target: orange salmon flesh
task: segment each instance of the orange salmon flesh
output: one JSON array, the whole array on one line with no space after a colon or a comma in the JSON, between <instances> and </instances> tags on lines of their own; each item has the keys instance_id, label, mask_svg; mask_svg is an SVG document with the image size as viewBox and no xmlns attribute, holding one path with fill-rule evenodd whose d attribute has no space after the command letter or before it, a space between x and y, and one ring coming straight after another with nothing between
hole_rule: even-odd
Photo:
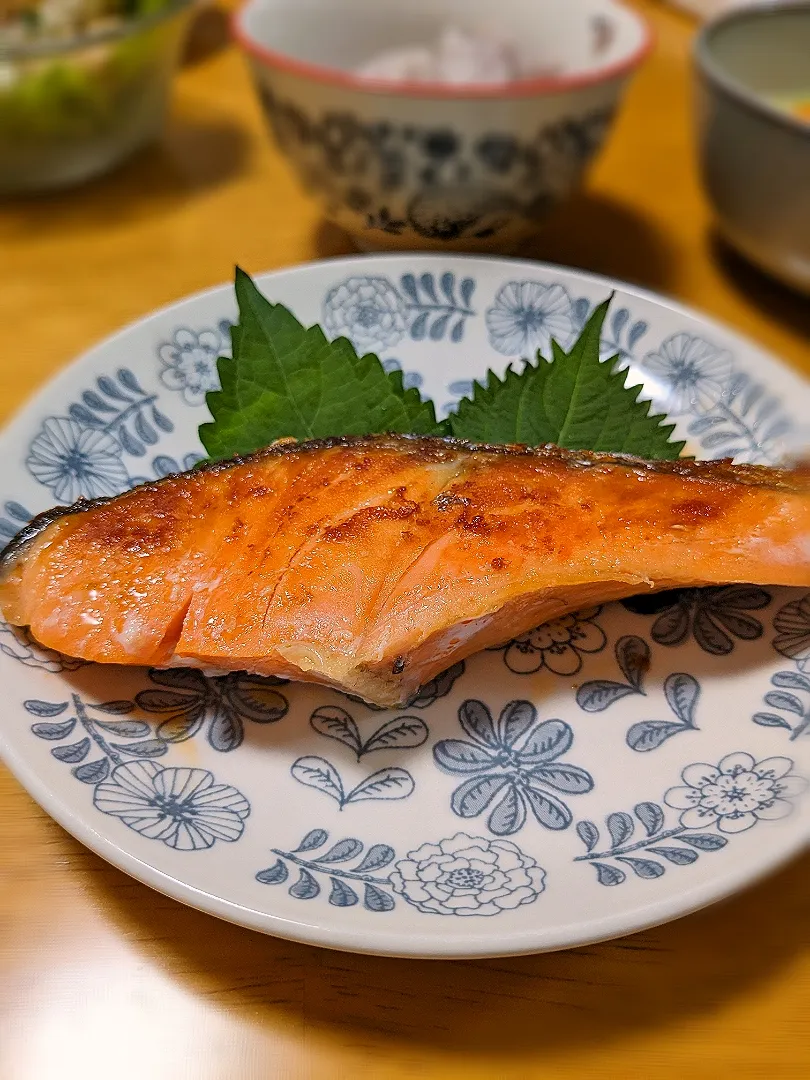
<instances>
[{"instance_id":1,"label":"orange salmon flesh","mask_svg":"<svg viewBox=\"0 0 810 1080\"><path fill-rule=\"evenodd\" d=\"M40 644L73 657L105 663L249 671L332 686L384 707L405 703L428 681L455 662L583 606L653 590L708 584L810 585L810 491L809 474L718 462L647 462L633 458L562 450L556 447L479 446L428 436L368 436L276 445L255 454L144 485L117 497L50 511L27 526L0 556L0 608L9 624L28 626Z\"/></svg>"}]
</instances>

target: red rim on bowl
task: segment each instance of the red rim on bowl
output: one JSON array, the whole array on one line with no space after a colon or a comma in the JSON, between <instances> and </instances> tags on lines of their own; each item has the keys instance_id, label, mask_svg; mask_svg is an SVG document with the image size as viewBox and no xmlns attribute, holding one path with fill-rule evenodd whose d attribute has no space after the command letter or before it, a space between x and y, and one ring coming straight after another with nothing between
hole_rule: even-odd
<instances>
[{"instance_id":1,"label":"red rim on bowl","mask_svg":"<svg viewBox=\"0 0 810 1080\"><path fill-rule=\"evenodd\" d=\"M244 51L282 72L326 84L371 94L387 94L413 97L466 98L506 98L532 96L543 93L556 93L588 87L630 73L646 59L654 45L654 35L650 23L637 12L616 1L614 6L622 8L635 19L642 32L642 40L637 49L624 59L586 73L563 76L540 76L493 84L454 84L365 78L348 71L298 59L277 51L257 41L246 29L243 17L250 4L246 4L230 17L233 37Z\"/></svg>"}]
</instances>

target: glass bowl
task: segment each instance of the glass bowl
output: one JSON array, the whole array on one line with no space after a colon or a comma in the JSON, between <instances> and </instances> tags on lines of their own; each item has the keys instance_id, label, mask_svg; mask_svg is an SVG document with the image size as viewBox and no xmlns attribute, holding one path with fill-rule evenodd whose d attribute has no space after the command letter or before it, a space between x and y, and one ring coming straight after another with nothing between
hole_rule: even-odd
<instances>
[{"instance_id":1,"label":"glass bowl","mask_svg":"<svg viewBox=\"0 0 810 1080\"><path fill-rule=\"evenodd\" d=\"M74 185L109 170L159 135L164 123L171 79L176 66L194 0L173 0L159 11L70 39L31 41L7 46L0 42L0 194L40 191Z\"/></svg>"}]
</instances>

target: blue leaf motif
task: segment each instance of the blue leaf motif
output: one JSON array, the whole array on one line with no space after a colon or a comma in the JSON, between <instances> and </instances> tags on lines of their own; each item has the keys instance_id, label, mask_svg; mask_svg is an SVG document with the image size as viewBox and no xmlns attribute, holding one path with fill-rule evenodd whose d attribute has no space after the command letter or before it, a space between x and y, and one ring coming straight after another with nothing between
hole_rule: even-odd
<instances>
[{"instance_id":1,"label":"blue leaf motif","mask_svg":"<svg viewBox=\"0 0 810 1080\"><path fill-rule=\"evenodd\" d=\"M105 757L75 767L71 770L72 774L79 780L84 783L94 785L106 779L109 773L109 760Z\"/></svg>"},{"instance_id":2,"label":"blue leaf motif","mask_svg":"<svg viewBox=\"0 0 810 1080\"><path fill-rule=\"evenodd\" d=\"M776 673L770 681L777 687L797 689L810 692L810 680L806 676L796 672L785 671Z\"/></svg>"},{"instance_id":3,"label":"blue leaf motif","mask_svg":"<svg viewBox=\"0 0 810 1080\"><path fill-rule=\"evenodd\" d=\"M374 844L367 850L366 854L360 863L353 869L356 874L369 873L380 869L388 865L395 858L395 852L393 848L385 844Z\"/></svg>"},{"instance_id":4,"label":"blue leaf motif","mask_svg":"<svg viewBox=\"0 0 810 1080\"><path fill-rule=\"evenodd\" d=\"M51 703L34 699L30 699L23 702L23 706L30 714L41 717L52 717L57 716L64 712L68 707L68 702L58 703Z\"/></svg>"},{"instance_id":5,"label":"blue leaf motif","mask_svg":"<svg viewBox=\"0 0 810 1080\"><path fill-rule=\"evenodd\" d=\"M451 330L450 337L451 341L456 344L462 341L464 335L465 325L464 317L460 317L454 324Z\"/></svg>"},{"instance_id":6,"label":"blue leaf motif","mask_svg":"<svg viewBox=\"0 0 810 1080\"><path fill-rule=\"evenodd\" d=\"M328 834L325 830L319 829L314 829L307 833L297 848L293 849L294 853L299 853L314 850L322 846L328 839Z\"/></svg>"},{"instance_id":7,"label":"blue leaf motif","mask_svg":"<svg viewBox=\"0 0 810 1080\"><path fill-rule=\"evenodd\" d=\"M688 844L700 851L716 851L726 846L727 842L727 838L714 834L681 834L676 838L681 842Z\"/></svg>"},{"instance_id":8,"label":"blue leaf motif","mask_svg":"<svg viewBox=\"0 0 810 1080\"><path fill-rule=\"evenodd\" d=\"M508 777L501 775L487 774L471 778L455 790L451 799L451 808L456 815L465 818L473 817L482 813L500 791L510 783Z\"/></svg>"},{"instance_id":9,"label":"blue leaf motif","mask_svg":"<svg viewBox=\"0 0 810 1080\"><path fill-rule=\"evenodd\" d=\"M317 881L311 873L304 868L300 868L297 882L289 888L288 893L295 898L305 900L312 899L318 896L321 890Z\"/></svg>"},{"instance_id":10,"label":"blue leaf motif","mask_svg":"<svg viewBox=\"0 0 810 1080\"><path fill-rule=\"evenodd\" d=\"M447 385L447 389L450 394L462 396L468 396L472 394L474 385L473 381L465 379L454 381Z\"/></svg>"},{"instance_id":11,"label":"blue leaf motif","mask_svg":"<svg viewBox=\"0 0 810 1080\"><path fill-rule=\"evenodd\" d=\"M280 884L284 882L288 879L289 873L287 866L280 858L272 866L264 870L260 871L255 875L255 879L262 884Z\"/></svg>"},{"instance_id":12,"label":"blue leaf motif","mask_svg":"<svg viewBox=\"0 0 810 1080\"><path fill-rule=\"evenodd\" d=\"M81 426L92 427L99 427L99 420L95 415L82 405L75 403L68 408L69 416Z\"/></svg>"},{"instance_id":13,"label":"blue leaf motif","mask_svg":"<svg viewBox=\"0 0 810 1080\"><path fill-rule=\"evenodd\" d=\"M76 724L76 719L70 719L60 724L48 723L39 723L32 725L31 730L33 734L40 738L53 741L57 741L66 738L73 730Z\"/></svg>"},{"instance_id":14,"label":"blue leaf motif","mask_svg":"<svg viewBox=\"0 0 810 1080\"><path fill-rule=\"evenodd\" d=\"M508 703L499 717L500 741L504 745L513 747L535 722L537 717L537 710L531 702L523 700L516 700Z\"/></svg>"},{"instance_id":15,"label":"blue leaf motif","mask_svg":"<svg viewBox=\"0 0 810 1080\"><path fill-rule=\"evenodd\" d=\"M449 773L476 773L490 766L495 762L491 753L482 747L460 740L442 740L434 745L433 750L434 759L438 767Z\"/></svg>"},{"instance_id":16,"label":"blue leaf motif","mask_svg":"<svg viewBox=\"0 0 810 1080\"><path fill-rule=\"evenodd\" d=\"M126 744L110 743L113 748L126 752L128 754L141 758L153 758L162 756L168 752L169 746L164 740L158 739L152 739L139 742Z\"/></svg>"},{"instance_id":17,"label":"blue leaf motif","mask_svg":"<svg viewBox=\"0 0 810 1080\"><path fill-rule=\"evenodd\" d=\"M619 847L632 837L635 830L634 822L631 816L624 812L616 812L609 815L606 820L606 824L612 841L612 846L614 849Z\"/></svg>"},{"instance_id":18,"label":"blue leaf motif","mask_svg":"<svg viewBox=\"0 0 810 1080\"><path fill-rule=\"evenodd\" d=\"M107 413L114 413L116 410L102 399L95 391L84 391L81 396L84 403L88 408L96 412Z\"/></svg>"},{"instance_id":19,"label":"blue leaf motif","mask_svg":"<svg viewBox=\"0 0 810 1080\"><path fill-rule=\"evenodd\" d=\"M632 327L628 335L628 351L631 351L640 339L648 330L648 324L643 320L638 320Z\"/></svg>"},{"instance_id":20,"label":"blue leaf motif","mask_svg":"<svg viewBox=\"0 0 810 1080\"><path fill-rule=\"evenodd\" d=\"M535 768L530 772L533 777L562 792L569 794L583 794L592 790L594 785L593 779L588 772L580 767L557 762L551 762Z\"/></svg>"},{"instance_id":21,"label":"blue leaf motif","mask_svg":"<svg viewBox=\"0 0 810 1080\"><path fill-rule=\"evenodd\" d=\"M6 515L20 523L20 525L25 525L30 521L32 516L25 507L15 501L6 501L3 508Z\"/></svg>"},{"instance_id":22,"label":"blue leaf motif","mask_svg":"<svg viewBox=\"0 0 810 1080\"><path fill-rule=\"evenodd\" d=\"M769 727L780 727L788 730L792 730L791 725L783 718L775 714L765 713L759 712L752 717L753 722L760 726Z\"/></svg>"},{"instance_id":23,"label":"blue leaf motif","mask_svg":"<svg viewBox=\"0 0 810 1080\"><path fill-rule=\"evenodd\" d=\"M344 881L335 877L330 878L332 887L330 892L329 903L334 906L341 907L347 907L355 905L359 902L359 898L356 892Z\"/></svg>"},{"instance_id":24,"label":"blue leaf motif","mask_svg":"<svg viewBox=\"0 0 810 1080\"><path fill-rule=\"evenodd\" d=\"M648 643L643 639L635 635L626 635L619 639L615 648L616 659L628 683L639 693L643 693L642 682L644 674L648 671L651 660L651 651Z\"/></svg>"},{"instance_id":25,"label":"blue leaf motif","mask_svg":"<svg viewBox=\"0 0 810 1080\"><path fill-rule=\"evenodd\" d=\"M492 833L498 836L510 835L520 830L525 823L527 815L524 801L519 795L514 785L510 785L504 796L490 814L486 825Z\"/></svg>"},{"instance_id":26,"label":"blue leaf motif","mask_svg":"<svg viewBox=\"0 0 810 1080\"><path fill-rule=\"evenodd\" d=\"M137 457L142 456L146 453L146 447L140 442L128 431L126 427L121 427L118 434L121 445L126 454Z\"/></svg>"},{"instance_id":27,"label":"blue leaf motif","mask_svg":"<svg viewBox=\"0 0 810 1080\"><path fill-rule=\"evenodd\" d=\"M475 283L473 279L469 278L463 278L460 283L459 290L462 301L466 308L470 308L473 295L475 288Z\"/></svg>"},{"instance_id":28,"label":"blue leaf motif","mask_svg":"<svg viewBox=\"0 0 810 1080\"><path fill-rule=\"evenodd\" d=\"M108 397L113 400L124 402L131 403L131 399L127 395L123 394L112 379L107 376L100 376L97 380L97 384L100 390Z\"/></svg>"},{"instance_id":29,"label":"blue leaf motif","mask_svg":"<svg viewBox=\"0 0 810 1080\"><path fill-rule=\"evenodd\" d=\"M364 907L368 910L375 913L391 911L395 905L393 898L379 888L367 882L364 888Z\"/></svg>"},{"instance_id":30,"label":"blue leaf motif","mask_svg":"<svg viewBox=\"0 0 810 1080\"><path fill-rule=\"evenodd\" d=\"M432 273L426 272L420 276L420 283L423 290L432 303L438 303L438 299L435 288L434 278Z\"/></svg>"},{"instance_id":31,"label":"blue leaf motif","mask_svg":"<svg viewBox=\"0 0 810 1080\"><path fill-rule=\"evenodd\" d=\"M377 800L398 800L406 798L414 791L415 785L411 774L402 768L390 767L376 772L362 781L346 795L344 803Z\"/></svg>"},{"instance_id":32,"label":"blue leaf motif","mask_svg":"<svg viewBox=\"0 0 810 1080\"><path fill-rule=\"evenodd\" d=\"M355 857L362 852L364 845L358 840L354 838L348 838L338 842L324 854L317 857L316 862L323 863L335 863L348 861Z\"/></svg>"},{"instance_id":33,"label":"blue leaf motif","mask_svg":"<svg viewBox=\"0 0 810 1080\"><path fill-rule=\"evenodd\" d=\"M700 687L698 682L692 675L684 673L676 673L667 677L664 686L665 696L672 710L685 725L694 727L694 711L700 695Z\"/></svg>"},{"instance_id":34,"label":"blue leaf motif","mask_svg":"<svg viewBox=\"0 0 810 1080\"><path fill-rule=\"evenodd\" d=\"M662 865L652 860L648 860L625 857L618 857L618 861L630 866L635 875L643 879L654 879L663 875L665 871Z\"/></svg>"},{"instance_id":35,"label":"blue leaf motif","mask_svg":"<svg viewBox=\"0 0 810 1080\"><path fill-rule=\"evenodd\" d=\"M591 713L602 712L623 698L638 693L634 687L626 684L607 680L594 680L582 684L576 692L576 702L583 711Z\"/></svg>"},{"instance_id":36,"label":"blue leaf motif","mask_svg":"<svg viewBox=\"0 0 810 1080\"><path fill-rule=\"evenodd\" d=\"M158 436L153 428L148 422L141 412L136 417L134 426L137 435L148 445L154 445L158 440Z\"/></svg>"},{"instance_id":37,"label":"blue leaf motif","mask_svg":"<svg viewBox=\"0 0 810 1080\"><path fill-rule=\"evenodd\" d=\"M623 871L608 864L597 862L591 863L596 870L598 880L601 885L608 886L615 886L621 884L626 880L626 876Z\"/></svg>"},{"instance_id":38,"label":"blue leaf motif","mask_svg":"<svg viewBox=\"0 0 810 1080\"><path fill-rule=\"evenodd\" d=\"M614 335L618 340L625 325L629 319L629 312L627 308L618 308L615 312L612 318L611 323Z\"/></svg>"},{"instance_id":39,"label":"blue leaf motif","mask_svg":"<svg viewBox=\"0 0 810 1080\"><path fill-rule=\"evenodd\" d=\"M687 725L671 721L644 721L631 726L627 733L626 738L627 745L636 752L649 752L659 747L671 737L687 729Z\"/></svg>"},{"instance_id":40,"label":"blue leaf motif","mask_svg":"<svg viewBox=\"0 0 810 1080\"><path fill-rule=\"evenodd\" d=\"M657 804L653 802L643 802L638 804L634 808L634 812L637 818L645 829L648 836L651 836L663 827L665 819L664 813L661 807Z\"/></svg>"},{"instance_id":41,"label":"blue leaf motif","mask_svg":"<svg viewBox=\"0 0 810 1080\"><path fill-rule=\"evenodd\" d=\"M103 730L121 738L140 738L149 734L150 730L149 724L143 721L130 720L114 721L104 721L96 720L95 725Z\"/></svg>"},{"instance_id":42,"label":"blue leaf motif","mask_svg":"<svg viewBox=\"0 0 810 1080\"><path fill-rule=\"evenodd\" d=\"M363 754L386 749L402 749L419 747L426 742L429 734L428 727L421 718L414 716L402 716L388 721L375 731L363 745L362 750Z\"/></svg>"},{"instance_id":43,"label":"blue leaf motif","mask_svg":"<svg viewBox=\"0 0 810 1080\"><path fill-rule=\"evenodd\" d=\"M800 717L804 715L804 708L801 701L795 695L780 691L773 691L766 694L764 700L766 704L774 708L794 713Z\"/></svg>"},{"instance_id":44,"label":"blue leaf motif","mask_svg":"<svg viewBox=\"0 0 810 1080\"><path fill-rule=\"evenodd\" d=\"M362 749L362 741L356 722L347 711L336 706L322 706L314 711L310 719L310 724L313 729L320 734L337 741L348 747L359 756Z\"/></svg>"},{"instance_id":45,"label":"blue leaf motif","mask_svg":"<svg viewBox=\"0 0 810 1080\"><path fill-rule=\"evenodd\" d=\"M291 776L304 785L320 791L334 799L342 806L344 801L344 792L341 779L335 768L325 759L315 756L308 756L297 759L291 767Z\"/></svg>"},{"instance_id":46,"label":"blue leaf motif","mask_svg":"<svg viewBox=\"0 0 810 1080\"><path fill-rule=\"evenodd\" d=\"M566 723L557 719L542 722L530 733L521 750L521 760L529 765L541 764L555 759L561 756L570 748L573 742L573 729Z\"/></svg>"},{"instance_id":47,"label":"blue leaf motif","mask_svg":"<svg viewBox=\"0 0 810 1080\"><path fill-rule=\"evenodd\" d=\"M445 313L434 320L430 328L429 336L432 341L437 341L442 340L451 316L450 313Z\"/></svg>"},{"instance_id":48,"label":"blue leaf motif","mask_svg":"<svg viewBox=\"0 0 810 1080\"><path fill-rule=\"evenodd\" d=\"M411 301L415 303L418 302L418 296L415 276L409 272L401 276L401 287Z\"/></svg>"},{"instance_id":49,"label":"blue leaf motif","mask_svg":"<svg viewBox=\"0 0 810 1080\"><path fill-rule=\"evenodd\" d=\"M125 715L131 713L135 708L134 702L127 700L114 700L91 705L96 710L114 715Z\"/></svg>"},{"instance_id":50,"label":"blue leaf motif","mask_svg":"<svg viewBox=\"0 0 810 1080\"><path fill-rule=\"evenodd\" d=\"M126 368L120 368L117 373L118 380L125 388L137 394L142 395L145 393L139 384L132 371Z\"/></svg>"},{"instance_id":51,"label":"blue leaf motif","mask_svg":"<svg viewBox=\"0 0 810 1080\"><path fill-rule=\"evenodd\" d=\"M455 287L455 275L449 271L442 274L440 280L440 287L449 304L455 305L455 297L454 293Z\"/></svg>"},{"instance_id":52,"label":"blue leaf motif","mask_svg":"<svg viewBox=\"0 0 810 1080\"><path fill-rule=\"evenodd\" d=\"M695 862L698 857L697 853L687 848L659 847L650 847L648 850L653 853L663 857L675 865L688 865Z\"/></svg>"},{"instance_id":53,"label":"blue leaf motif","mask_svg":"<svg viewBox=\"0 0 810 1080\"><path fill-rule=\"evenodd\" d=\"M157 428L158 428L165 433L170 433L174 430L174 425L170 419L161 411L155 406L152 407L152 419Z\"/></svg>"},{"instance_id":54,"label":"blue leaf motif","mask_svg":"<svg viewBox=\"0 0 810 1080\"><path fill-rule=\"evenodd\" d=\"M243 741L244 731L241 720L229 709L222 708L217 711L210 723L208 730L208 741L214 750L224 752L229 752L239 747Z\"/></svg>"},{"instance_id":55,"label":"blue leaf motif","mask_svg":"<svg viewBox=\"0 0 810 1080\"><path fill-rule=\"evenodd\" d=\"M571 813L567 806L545 790L534 787L530 779L528 786L524 790L524 796L537 821L545 827L554 830L561 830L570 826L572 819Z\"/></svg>"},{"instance_id":56,"label":"blue leaf motif","mask_svg":"<svg viewBox=\"0 0 810 1080\"><path fill-rule=\"evenodd\" d=\"M91 744L89 738L85 738L78 742L65 746L56 747L51 750L51 754L60 761L73 764L82 761L89 751Z\"/></svg>"},{"instance_id":57,"label":"blue leaf motif","mask_svg":"<svg viewBox=\"0 0 810 1080\"><path fill-rule=\"evenodd\" d=\"M576 832L589 852L593 850L599 841L600 833L598 828L592 821L584 820L578 823L576 827Z\"/></svg>"},{"instance_id":58,"label":"blue leaf motif","mask_svg":"<svg viewBox=\"0 0 810 1080\"><path fill-rule=\"evenodd\" d=\"M462 704L459 710L459 720L463 729L474 741L497 750L500 744L490 712L483 702L473 699L469 699Z\"/></svg>"},{"instance_id":59,"label":"blue leaf motif","mask_svg":"<svg viewBox=\"0 0 810 1080\"><path fill-rule=\"evenodd\" d=\"M426 334L427 324L430 312L426 311L418 316L411 325L410 333L412 338L417 341L423 340Z\"/></svg>"}]
</instances>

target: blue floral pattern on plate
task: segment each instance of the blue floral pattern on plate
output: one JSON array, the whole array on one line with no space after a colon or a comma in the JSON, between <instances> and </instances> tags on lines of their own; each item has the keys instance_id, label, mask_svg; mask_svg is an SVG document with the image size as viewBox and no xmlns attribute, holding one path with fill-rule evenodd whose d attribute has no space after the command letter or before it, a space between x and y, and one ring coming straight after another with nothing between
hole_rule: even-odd
<instances>
[{"instance_id":1,"label":"blue floral pattern on plate","mask_svg":"<svg viewBox=\"0 0 810 1080\"><path fill-rule=\"evenodd\" d=\"M733 585L647 596L567 615L439 675L403 709L383 712L330 690L233 672L216 679L197 669L109 670L62 657L20 630L0 622L0 668L10 705L0 739L13 767L40 779L39 796L48 808L116 848L118 862L182 900L271 930L322 943L381 952L478 955L569 945L636 928L676 909L689 874L702 903L719 897L729 876L752 877L807 842L810 803L810 593ZM100 348L28 411L5 448L8 465L0 515L2 542L56 500L101 497L193 467L203 454L196 435L206 391L216 388L216 358L228 354L233 301L230 289L188 301ZM264 288L303 320L381 354L385 367L450 409L485 373L548 350L552 338L568 347L611 283L536 264L409 255L321 265L265 279ZM604 327L600 354L629 368L659 409L672 413L691 453L773 461L804 438L798 418L810 411L810 393L781 369L717 327L620 285ZM493 164L507 148L488 147Z\"/></svg>"},{"instance_id":2,"label":"blue floral pattern on plate","mask_svg":"<svg viewBox=\"0 0 810 1080\"><path fill-rule=\"evenodd\" d=\"M287 890L294 899L313 899L321 893L318 875L328 875L331 883L329 903L337 907L351 907L359 902L358 887L361 882L364 888L363 906L370 912L387 912L394 909L396 895L423 913L456 916L493 916L534 902L545 889L545 871L511 841L491 840L462 833L440 841L425 843L395 863L386 878L378 872L393 863L396 854L392 846L377 843L364 852L363 843L353 838L344 839L317 856L308 854L326 845L328 834L325 830L312 830L294 851L272 850L279 857L274 865L255 874L261 884L284 884L289 878L289 863L298 868L298 880ZM344 864L363 856L352 869L347 869Z\"/></svg>"}]
</instances>

